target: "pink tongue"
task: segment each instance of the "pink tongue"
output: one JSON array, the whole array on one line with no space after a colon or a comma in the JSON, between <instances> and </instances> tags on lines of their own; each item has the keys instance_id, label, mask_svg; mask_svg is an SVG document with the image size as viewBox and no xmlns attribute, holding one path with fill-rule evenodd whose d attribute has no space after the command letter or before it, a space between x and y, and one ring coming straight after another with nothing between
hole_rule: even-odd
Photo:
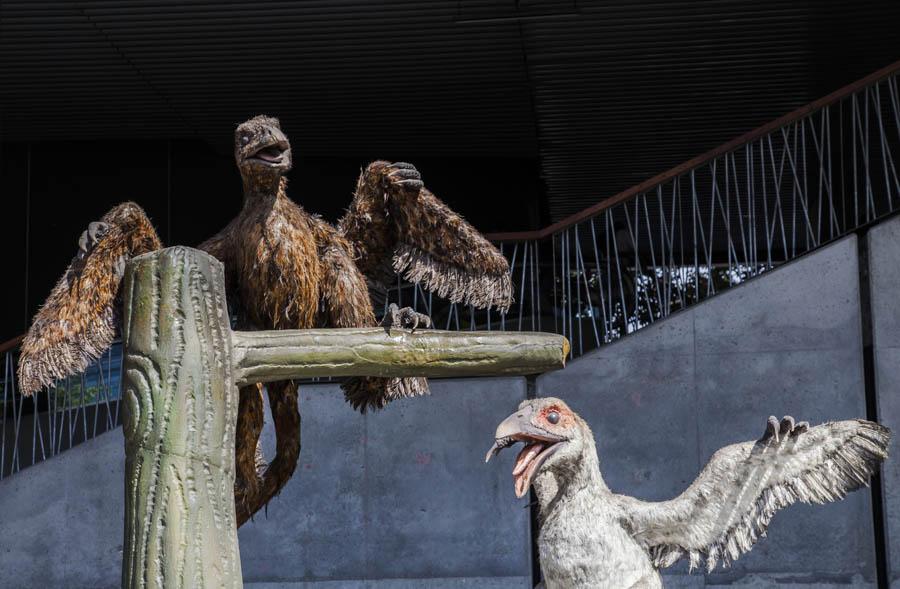
<instances>
[{"instance_id":1,"label":"pink tongue","mask_svg":"<svg viewBox=\"0 0 900 589\"><path fill-rule=\"evenodd\" d=\"M517 476L525 471L529 463L540 453L543 448L543 445L539 443L532 443L525 446L518 456L516 462L512 475Z\"/></svg>"},{"instance_id":2,"label":"pink tongue","mask_svg":"<svg viewBox=\"0 0 900 589\"><path fill-rule=\"evenodd\" d=\"M278 156L274 156L269 154L264 151L262 151L257 154L260 159L271 162L277 161L280 157L280 155Z\"/></svg>"}]
</instances>

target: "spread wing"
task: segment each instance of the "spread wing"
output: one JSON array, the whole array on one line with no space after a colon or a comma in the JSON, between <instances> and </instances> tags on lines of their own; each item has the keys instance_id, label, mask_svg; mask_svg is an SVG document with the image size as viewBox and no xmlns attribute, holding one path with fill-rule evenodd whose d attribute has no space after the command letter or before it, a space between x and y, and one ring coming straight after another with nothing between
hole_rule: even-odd
<instances>
[{"instance_id":1,"label":"spread wing","mask_svg":"<svg viewBox=\"0 0 900 589\"><path fill-rule=\"evenodd\" d=\"M795 425L790 417L779 422L771 417L766 433L761 440L728 446L715 453L700 475L686 491L673 500L655 503L645 502L630 497L616 496L623 508L626 522L633 534L648 550L656 567L669 567L683 557L689 558L692 570L704 559L707 570L712 571L720 559L724 566L750 550L755 542L764 534L771 519L778 510L797 502L820 504L840 499L850 492L868 484L869 478L886 456L891 433L887 428L869 421L853 420L830 423L810 428L804 423Z\"/></svg>"},{"instance_id":2,"label":"spread wing","mask_svg":"<svg viewBox=\"0 0 900 589\"><path fill-rule=\"evenodd\" d=\"M501 253L473 227L423 186L416 170L410 164L391 164L379 161L368 166L359 179L353 202L339 224L339 229L353 245L357 256L357 265L376 290L385 283L386 269L402 273L405 279L450 300L481 308L493 306L506 311L512 302L512 287L508 263Z\"/></svg>"},{"instance_id":3,"label":"spread wing","mask_svg":"<svg viewBox=\"0 0 900 589\"><path fill-rule=\"evenodd\" d=\"M37 314L23 342L18 367L19 387L24 394L31 394L63 377L81 372L107 350L115 337L118 317L117 295L127 261L134 256L159 249L161 243L144 211L135 203L123 203L110 211L83 236L83 252L75 257Z\"/></svg>"}]
</instances>

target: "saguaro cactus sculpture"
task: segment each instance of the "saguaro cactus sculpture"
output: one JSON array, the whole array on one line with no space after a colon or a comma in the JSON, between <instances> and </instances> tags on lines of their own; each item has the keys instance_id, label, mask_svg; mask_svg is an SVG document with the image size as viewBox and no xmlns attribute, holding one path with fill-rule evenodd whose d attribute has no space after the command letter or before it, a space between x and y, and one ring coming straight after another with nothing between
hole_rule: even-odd
<instances>
[{"instance_id":1,"label":"saguaro cactus sculpture","mask_svg":"<svg viewBox=\"0 0 900 589\"><path fill-rule=\"evenodd\" d=\"M137 257L128 266L124 287L125 352L123 390L126 461L125 539L122 571L123 587L242 587L233 495L234 473L234 433L238 402L238 385L312 376L459 376L536 373L562 367L569 348L562 336L535 333L403 331L378 328L232 332L229 326L222 265L206 253L184 247L174 247Z\"/></svg>"}]
</instances>

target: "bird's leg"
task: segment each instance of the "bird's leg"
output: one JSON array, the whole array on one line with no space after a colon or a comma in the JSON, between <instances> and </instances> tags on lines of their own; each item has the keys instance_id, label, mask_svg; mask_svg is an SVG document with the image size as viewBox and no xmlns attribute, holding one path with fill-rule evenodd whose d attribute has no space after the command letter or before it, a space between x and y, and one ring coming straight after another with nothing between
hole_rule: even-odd
<instances>
[{"instance_id":1,"label":"bird's leg","mask_svg":"<svg viewBox=\"0 0 900 589\"><path fill-rule=\"evenodd\" d=\"M760 441L765 444L772 443L778 444L785 439L795 437L805 432L809 429L809 423L805 421L799 422L795 422L794 418L790 416L784 416L780 421L774 416L770 416L767 421L766 429Z\"/></svg>"},{"instance_id":2,"label":"bird's leg","mask_svg":"<svg viewBox=\"0 0 900 589\"><path fill-rule=\"evenodd\" d=\"M255 504L251 506L253 514L264 506L279 493L291 477L298 461L301 448L301 420L298 405L298 386L292 381L280 381L266 384L266 387L276 435L276 455L262 474L259 491Z\"/></svg>"},{"instance_id":3,"label":"bird's leg","mask_svg":"<svg viewBox=\"0 0 900 589\"><path fill-rule=\"evenodd\" d=\"M258 384L240 388L240 398L236 432L236 446L235 453L236 475L234 488L237 523L238 527L248 520L256 512L250 508L258 502L259 488L259 468L258 443L263 424L263 405L262 394Z\"/></svg>"},{"instance_id":4,"label":"bird's leg","mask_svg":"<svg viewBox=\"0 0 900 589\"><path fill-rule=\"evenodd\" d=\"M432 326L431 318L427 315L420 313L409 307L399 308L397 304L391 303L382 321L382 326L388 331L393 328L410 329L413 333L420 326L427 328Z\"/></svg>"}]
</instances>

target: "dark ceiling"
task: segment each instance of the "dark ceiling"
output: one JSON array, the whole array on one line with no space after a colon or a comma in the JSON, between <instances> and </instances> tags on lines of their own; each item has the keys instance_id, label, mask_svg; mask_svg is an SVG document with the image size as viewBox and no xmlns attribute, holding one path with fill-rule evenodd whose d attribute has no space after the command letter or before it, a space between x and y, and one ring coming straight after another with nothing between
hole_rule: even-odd
<instances>
[{"instance_id":1,"label":"dark ceiling","mask_svg":"<svg viewBox=\"0 0 900 589\"><path fill-rule=\"evenodd\" d=\"M401 152L422 157L534 158L545 181L549 221L562 218L900 58L900 2L853 0L660 1L488 0L374 2L359 0L270 1L96 0L75 1L3 0L0 16L0 94L4 141L195 137L227 152L234 124L259 111L278 115L299 150L329 157Z\"/></svg>"}]
</instances>

